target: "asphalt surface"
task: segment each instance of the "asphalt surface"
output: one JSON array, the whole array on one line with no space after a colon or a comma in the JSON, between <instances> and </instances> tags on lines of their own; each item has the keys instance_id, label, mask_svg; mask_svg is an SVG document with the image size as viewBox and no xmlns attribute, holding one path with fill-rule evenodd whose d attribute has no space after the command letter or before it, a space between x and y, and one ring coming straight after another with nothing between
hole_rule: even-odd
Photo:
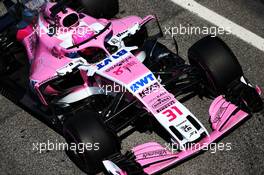
<instances>
[{"instance_id":1,"label":"asphalt surface","mask_svg":"<svg viewBox=\"0 0 264 175\"><path fill-rule=\"evenodd\" d=\"M48 174L79 175L83 174L67 157L63 151L45 151L43 154L33 150L32 143L52 141L53 142L64 142L64 139L42 123L19 108L0 95L0 175L12 174L16 175L37 174L41 175ZM178 166L163 174L166 175L197 175L208 174L220 175L224 174L231 175L260 175L264 174L264 123L263 114L256 114L244 124L225 138L220 141L224 143L231 143L232 150L228 151L219 151L212 153L209 151ZM156 14L159 18L163 29L166 27L189 26L208 27L213 26L208 22L200 18L188 11L174 4L168 0L121 0L120 5L120 17L130 15L138 15L142 17L149 14ZM264 37L264 26L263 22L264 12L264 0L197 0L198 2L221 15L244 27L262 37ZM243 68L245 74L253 83L264 87L264 79L263 68L264 64L263 53L249 44L232 35L221 35L220 37L228 44L238 58ZM185 104L205 124L208 120L208 108L211 101L195 98ZM128 149L137 144L143 143L149 140L157 140L161 143L165 143L159 137L154 134L150 135L135 133L126 140L123 145L123 149ZM176 35L182 57L186 59L187 51L189 47L199 39L204 36L200 34L192 35ZM168 35L162 42L173 50L173 42Z\"/></svg>"}]
</instances>

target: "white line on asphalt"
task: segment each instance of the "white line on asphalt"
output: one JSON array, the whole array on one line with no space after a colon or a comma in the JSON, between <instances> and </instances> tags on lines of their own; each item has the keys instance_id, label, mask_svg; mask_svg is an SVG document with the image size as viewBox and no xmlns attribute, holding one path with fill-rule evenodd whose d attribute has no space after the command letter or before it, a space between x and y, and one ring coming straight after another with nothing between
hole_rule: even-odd
<instances>
[{"instance_id":1,"label":"white line on asphalt","mask_svg":"<svg viewBox=\"0 0 264 175\"><path fill-rule=\"evenodd\" d=\"M200 17L204 19L217 26L222 27L226 29L231 29L233 35L234 35L248 43L261 50L262 51L264 51L264 39L261 37L241 26L218 14L215 12L205 7L193 0L171 0L171 1L180 6L196 14Z\"/></svg>"}]
</instances>

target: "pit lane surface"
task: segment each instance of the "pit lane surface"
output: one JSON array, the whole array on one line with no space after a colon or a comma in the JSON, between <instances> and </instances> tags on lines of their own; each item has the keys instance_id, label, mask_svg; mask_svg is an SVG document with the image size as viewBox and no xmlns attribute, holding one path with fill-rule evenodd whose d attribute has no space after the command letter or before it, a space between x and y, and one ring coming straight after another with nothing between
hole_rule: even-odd
<instances>
[{"instance_id":1,"label":"pit lane surface","mask_svg":"<svg viewBox=\"0 0 264 175\"><path fill-rule=\"evenodd\" d=\"M48 140L55 143L63 142L65 140L45 125L8 101L0 95L0 175L17 174L21 175L28 174L54 174L76 175L83 174L67 157L63 151L45 151L43 154L33 150L33 143L42 142L47 143ZM243 125L222 140L223 143L231 143L232 150L228 151L217 151L215 154L208 151L203 154L180 165L165 173L165 175L193 175L212 174L216 175L229 174L251 175L255 174L260 175L264 174L264 125L263 114L256 114ZM135 15L144 16L148 14L156 14L159 18L163 29L170 27L178 27L180 24L184 26L209 27L213 25L206 20L202 19L196 15L168 0L164 1L154 0L121 0L120 5L120 12L119 16ZM264 12L264 0L197 0L197 2L241 26L253 32L259 36L264 38L264 26L263 22ZM220 37L230 46L239 60L247 77L254 83L264 87L264 78L263 69L264 63L263 52L233 35L221 35ZM208 119L208 108L211 101L195 98L185 104L203 123L207 123ZM191 35L176 35L180 50L180 54L186 59L187 51L192 44L203 36L202 34L193 34ZM161 143L165 143L159 137L154 134L150 135L135 133L124 142L124 148L128 149L137 144L143 143L150 140L157 140ZM166 40L161 41L173 50L173 43L169 36L166 36Z\"/></svg>"}]
</instances>

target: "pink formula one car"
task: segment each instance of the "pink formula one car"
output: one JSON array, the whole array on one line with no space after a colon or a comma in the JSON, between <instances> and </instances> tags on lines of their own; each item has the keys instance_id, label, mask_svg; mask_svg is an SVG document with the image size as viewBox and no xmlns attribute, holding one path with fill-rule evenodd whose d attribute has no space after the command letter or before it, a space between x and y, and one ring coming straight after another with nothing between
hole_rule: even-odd
<instances>
[{"instance_id":1,"label":"pink formula one car","mask_svg":"<svg viewBox=\"0 0 264 175\"><path fill-rule=\"evenodd\" d=\"M195 43L189 50L188 55L190 64L186 64L182 58L169 50L156 40L163 33L153 36L148 36L147 25L150 21L157 21L152 15L142 18L135 16L111 20L94 18L83 13L78 13L62 4L46 3L36 18L19 27L16 33L16 37L23 45L27 54L29 65L22 59L1 67L1 92L14 102L33 114L63 135L69 145L89 144L83 152L79 147L74 151L70 149L66 151L70 159L82 170L88 174L95 174L104 170L107 174L123 175L157 174L198 153L205 147L214 142L253 113L262 110L263 104L260 95L260 88L252 86L243 74L242 69L235 56L226 44L220 38L208 36ZM177 152L168 150L165 146L153 141L136 146L125 154L120 153L122 140L135 131L145 132L153 131L178 148ZM209 109L209 121L212 129L206 128L192 112L182 104L196 95L214 99ZM16 64L20 64L20 69L13 68ZM11 56L18 57L14 50ZM24 81L20 81L25 74Z\"/></svg>"}]
</instances>

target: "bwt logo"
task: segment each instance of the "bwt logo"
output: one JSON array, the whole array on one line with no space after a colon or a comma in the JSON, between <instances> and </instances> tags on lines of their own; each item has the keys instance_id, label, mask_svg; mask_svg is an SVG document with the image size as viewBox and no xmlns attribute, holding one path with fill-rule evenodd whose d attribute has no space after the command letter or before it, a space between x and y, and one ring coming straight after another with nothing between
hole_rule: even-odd
<instances>
[{"instance_id":1,"label":"bwt logo","mask_svg":"<svg viewBox=\"0 0 264 175\"><path fill-rule=\"evenodd\" d=\"M99 70L103 68L113 62L113 60L119 59L119 58L128 53L128 51L127 51L123 49L123 50L120 51L110 57L105 58L101 63L97 64L98 71Z\"/></svg>"},{"instance_id":2,"label":"bwt logo","mask_svg":"<svg viewBox=\"0 0 264 175\"><path fill-rule=\"evenodd\" d=\"M144 86L149 84L150 82L155 80L155 78L154 78L152 73L151 73L146 76L142 78L138 81L134 83L134 84L130 86L130 89L134 92L136 92L139 88L144 87Z\"/></svg>"}]
</instances>

